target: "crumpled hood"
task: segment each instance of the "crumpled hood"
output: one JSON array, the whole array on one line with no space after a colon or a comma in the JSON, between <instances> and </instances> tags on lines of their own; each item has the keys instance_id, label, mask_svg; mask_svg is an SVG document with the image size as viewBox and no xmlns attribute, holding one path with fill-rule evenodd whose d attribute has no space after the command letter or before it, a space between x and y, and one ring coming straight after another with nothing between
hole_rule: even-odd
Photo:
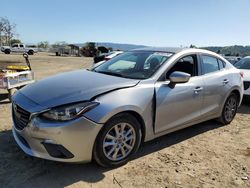
<instances>
[{"instance_id":1,"label":"crumpled hood","mask_svg":"<svg viewBox=\"0 0 250 188\"><path fill-rule=\"evenodd\" d=\"M85 70L79 70L60 74L54 76L43 79L27 86L20 90L19 92L34 102L42 106L49 108L65 104L82 101L86 101L96 96L110 91L127 87L132 87L136 85L139 81L139 80L130 79L113 76L103 74Z\"/></svg>"}]
</instances>

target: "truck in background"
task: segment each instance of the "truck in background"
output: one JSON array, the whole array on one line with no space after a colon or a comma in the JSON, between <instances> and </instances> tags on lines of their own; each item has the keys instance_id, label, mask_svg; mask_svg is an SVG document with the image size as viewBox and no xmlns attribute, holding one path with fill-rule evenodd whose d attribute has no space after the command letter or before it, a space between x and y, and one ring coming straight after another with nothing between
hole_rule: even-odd
<instances>
[{"instance_id":1,"label":"truck in background","mask_svg":"<svg viewBox=\"0 0 250 188\"><path fill-rule=\"evenodd\" d=\"M29 53L27 54L32 55L38 51L37 48L26 47L24 44L14 44L10 47L11 46L3 46L1 47L1 51L5 53L5 54L16 53Z\"/></svg>"}]
</instances>

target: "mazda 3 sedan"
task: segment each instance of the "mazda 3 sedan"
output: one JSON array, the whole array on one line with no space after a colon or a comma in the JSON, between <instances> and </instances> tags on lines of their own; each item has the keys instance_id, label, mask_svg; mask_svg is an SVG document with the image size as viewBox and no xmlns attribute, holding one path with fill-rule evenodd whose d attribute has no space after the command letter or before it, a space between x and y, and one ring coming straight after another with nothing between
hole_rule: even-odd
<instances>
[{"instance_id":1,"label":"mazda 3 sedan","mask_svg":"<svg viewBox=\"0 0 250 188\"><path fill-rule=\"evenodd\" d=\"M217 119L224 124L228 124L234 119L237 109L241 102L243 94L243 81L239 70L235 68L224 58L212 52L198 49L160 48L147 48L126 52L90 70L80 70L56 75L36 82L25 87L17 92L13 97L12 113L13 121L13 134L17 143L23 151L29 155L46 159L65 162L88 162L93 159L102 166L116 166L125 164L138 149L141 143L180 129L211 119Z\"/></svg>"}]
</instances>

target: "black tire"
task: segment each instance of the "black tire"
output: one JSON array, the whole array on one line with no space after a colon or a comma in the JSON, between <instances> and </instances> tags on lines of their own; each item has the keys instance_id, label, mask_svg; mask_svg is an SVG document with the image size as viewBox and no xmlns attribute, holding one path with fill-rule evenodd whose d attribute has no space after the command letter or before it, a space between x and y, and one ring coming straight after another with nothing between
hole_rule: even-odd
<instances>
[{"instance_id":1,"label":"black tire","mask_svg":"<svg viewBox=\"0 0 250 188\"><path fill-rule=\"evenodd\" d=\"M33 55L34 53L34 51L33 50L29 50L28 53L28 55Z\"/></svg>"},{"instance_id":2,"label":"black tire","mask_svg":"<svg viewBox=\"0 0 250 188\"><path fill-rule=\"evenodd\" d=\"M6 54L10 54L11 51L8 49L7 49L3 52Z\"/></svg>"},{"instance_id":3,"label":"black tire","mask_svg":"<svg viewBox=\"0 0 250 188\"><path fill-rule=\"evenodd\" d=\"M141 142L142 135L141 130L141 126L137 119L135 117L128 113L122 113L115 116L108 121L104 126L98 135L95 143L93 153L93 157L98 164L104 167L115 167L123 165L127 163L133 154L135 154L139 147ZM135 139L134 142L133 147L130 148L130 152L128 152L129 149L122 142L120 146L116 146L119 145L117 139L114 143L117 145L112 145L110 150L114 149L115 147L114 153L118 154L115 156L118 156L125 157L121 159L112 160L107 157L107 155L106 148L110 146L104 146L105 139L106 140L110 138L107 138L108 133L110 133L114 130L116 126L120 125L121 127L121 123L126 123L122 125L129 125L129 129L134 130ZM124 156L120 156L126 154L121 151L125 152L124 148L127 149L128 154ZM123 136L126 133L125 128L123 132ZM120 150L117 153L116 150Z\"/></svg>"},{"instance_id":4,"label":"black tire","mask_svg":"<svg viewBox=\"0 0 250 188\"><path fill-rule=\"evenodd\" d=\"M239 102L239 98L238 97L235 93L231 93L229 97L227 99L224 105L222 113L218 120L220 122L224 125L230 124L233 120L237 112Z\"/></svg>"}]
</instances>

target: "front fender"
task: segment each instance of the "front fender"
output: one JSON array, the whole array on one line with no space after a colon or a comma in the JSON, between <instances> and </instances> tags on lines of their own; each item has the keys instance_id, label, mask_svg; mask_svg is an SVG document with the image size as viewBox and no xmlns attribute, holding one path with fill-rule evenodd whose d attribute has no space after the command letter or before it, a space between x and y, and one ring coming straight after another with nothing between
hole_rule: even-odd
<instances>
[{"instance_id":1,"label":"front fender","mask_svg":"<svg viewBox=\"0 0 250 188\"><path fill-rule=\"evenodd\" d=\"M153 133L153 116L155 112L153 107L154 103L154 89L153 84L149 86L142 85L138 85L134 87L117 90L100 96L96 100L101 104L84 114L85 117L97 123L104 124L111 118L115 115L119 113L127 111L131 111L135 112L141 116L144 122L146 132L145 139L147 139L147 135L148 133L150 138Z\"/></svg>"}]
</instances>

